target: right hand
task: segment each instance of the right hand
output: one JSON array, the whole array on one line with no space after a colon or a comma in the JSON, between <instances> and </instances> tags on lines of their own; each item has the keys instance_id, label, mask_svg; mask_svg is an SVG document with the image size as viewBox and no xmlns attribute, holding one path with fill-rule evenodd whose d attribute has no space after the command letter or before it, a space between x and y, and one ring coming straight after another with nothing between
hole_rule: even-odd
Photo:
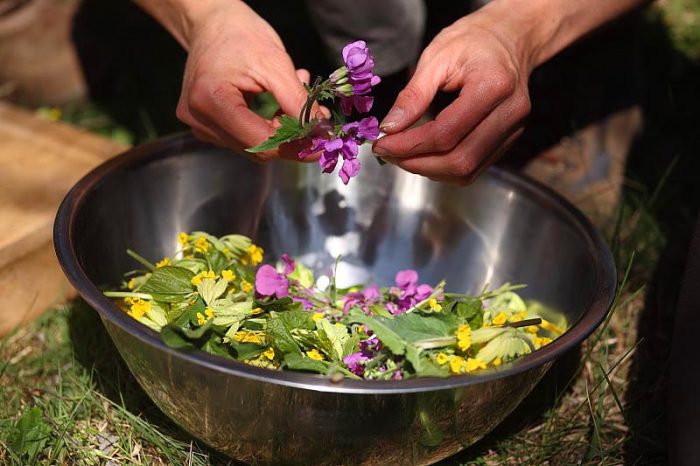
<instances>
[{"instance_id":1,"label":"right hand","mask_svg":"<svg viewBox=\"0 0 700 466\"><path fill-rule=\"evenodd\" d=\"M177 117L192 128L193 133L198 139L235 150L258 161L266 161L279 156L296 159L299 148L291 144L282 146L276 150L251 155L243 150L261 143L274 133L277 122L260 117L247 106L246 97L267 91L275 97L283 113L297 117L308 96L302 82L308 82L309 74L307 70L296 70L280 38L272 27L243 2L228 0L210 2L211 6L199 14L192 27L187 46L189 53L185 71L182 91L177 109Z\"/></svg>"}]
</instances>

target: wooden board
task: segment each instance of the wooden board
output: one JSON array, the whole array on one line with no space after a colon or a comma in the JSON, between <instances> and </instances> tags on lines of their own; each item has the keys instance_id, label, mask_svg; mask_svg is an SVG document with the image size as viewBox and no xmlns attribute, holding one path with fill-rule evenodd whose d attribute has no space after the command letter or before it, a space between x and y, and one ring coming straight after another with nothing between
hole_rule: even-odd
<instances>
[{"instance_id":1,"label":"wooden board","mask_svg":"<svg viewBox=\"0 0 700 466\"><path fill-rule=\"evenodd\" d=\"M66 193L78 179L101 162L125 149L125 147L66 124L52 122L7 103L0 102L0 233L0 295L3 299L0 309L0 336L55 303L64 300L70 289L56 261L51 240L53 222L57 208Z\"/></svg>"}]
</instances>

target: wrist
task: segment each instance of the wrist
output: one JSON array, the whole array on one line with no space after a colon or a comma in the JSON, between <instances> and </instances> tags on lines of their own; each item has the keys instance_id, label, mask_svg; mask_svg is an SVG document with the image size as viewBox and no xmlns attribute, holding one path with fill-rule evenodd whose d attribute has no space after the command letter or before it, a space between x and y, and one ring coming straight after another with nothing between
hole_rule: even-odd
<instances>
[{"instance_id":1,"label":"wrist","mask_svg":"<svg viewBox=\"0 0 700 466\"><path fill-rule=\"evenodd\" d=\"M138 4L159 22L185 49L189 50L197 29L211 17L218 8L239 3L238 0L133 0Z\"/></svg>"}]
</instances>

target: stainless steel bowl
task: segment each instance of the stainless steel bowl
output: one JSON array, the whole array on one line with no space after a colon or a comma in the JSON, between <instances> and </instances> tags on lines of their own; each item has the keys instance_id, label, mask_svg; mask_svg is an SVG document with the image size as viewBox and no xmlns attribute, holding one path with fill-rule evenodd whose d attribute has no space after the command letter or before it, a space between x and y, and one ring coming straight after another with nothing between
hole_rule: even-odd
<instances>
[{"instance_id":1,"label":"stainless steel bowl","mask_svg":"<svg viewBox=\"0 0 700 466\"><path fill-rule=\"evenodd\" d=\"M223 150L200 144L187 135L140 146L101 165L80 181L68 194L57 215L54 234L57 253L65 273L81 295L97 311L130 370L154 402L179 425L218 450L240 460L258 463L313 464L429 464L451 455L474 443L497 425L528 394L556 358L585 339L602 321L613 301L616 279L612 256L598 233L574 207L546 188L513 173L491 169L469 188L448 187L374 162L369 155L363 156L363 172L346 187L335 176L321 175L317 166L278 161L263 167ZM219 234L238 232L255 237L273 258L285 251L300 258L319 273L328 272L336 255L343 254L340 281L390 283L396 271L409 267L416 268L427 283L446 278L451 290L476 291L486 283L498 285L505 281L528 284L522 295L562 311L573 327L550 345L511 364L478 375L387 382L347 381L336 383L310 374L270 371L200 353L179 352L164 346L157 334L128 317L99 292L102 286L117 283L122 273L137 266L125 253L127 246L154 260L175 251L177 232L197 229Z\"/></svg>"}]
</instances>

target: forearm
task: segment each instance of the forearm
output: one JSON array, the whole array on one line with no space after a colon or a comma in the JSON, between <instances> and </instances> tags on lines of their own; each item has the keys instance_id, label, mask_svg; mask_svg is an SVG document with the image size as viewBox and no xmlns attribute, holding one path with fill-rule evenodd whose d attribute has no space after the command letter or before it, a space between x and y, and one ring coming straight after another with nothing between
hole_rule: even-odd
<instances>
[{"instance_id":1,"label":"forearm","mask_svg":"<svg viewBox=\"0 0 700 466\"><path fill-rule=\"evenodd\" d=\"M484 17L498 19L491 25L496 28L507 38L516 42L518 48L524 56L519 58L527 60L532 68L540 65L577 40L604 24L640 6L650 2L652 0L494 0L483 8Z\"/></svg>"},{"instance_id":2,"label":"forearm","mask_svg":"<svg viewBox=\"0 0 700 466\"><path fill-rule=\"evenodd\" d=\"M221 0L133 0L137 4L152 16L170 32L173 36L185 49L189 50L192 36L193 30L201 18L205 17L223 1ZM222 0L231 3L238 0Z\"/></svg>"}]
</instances>

